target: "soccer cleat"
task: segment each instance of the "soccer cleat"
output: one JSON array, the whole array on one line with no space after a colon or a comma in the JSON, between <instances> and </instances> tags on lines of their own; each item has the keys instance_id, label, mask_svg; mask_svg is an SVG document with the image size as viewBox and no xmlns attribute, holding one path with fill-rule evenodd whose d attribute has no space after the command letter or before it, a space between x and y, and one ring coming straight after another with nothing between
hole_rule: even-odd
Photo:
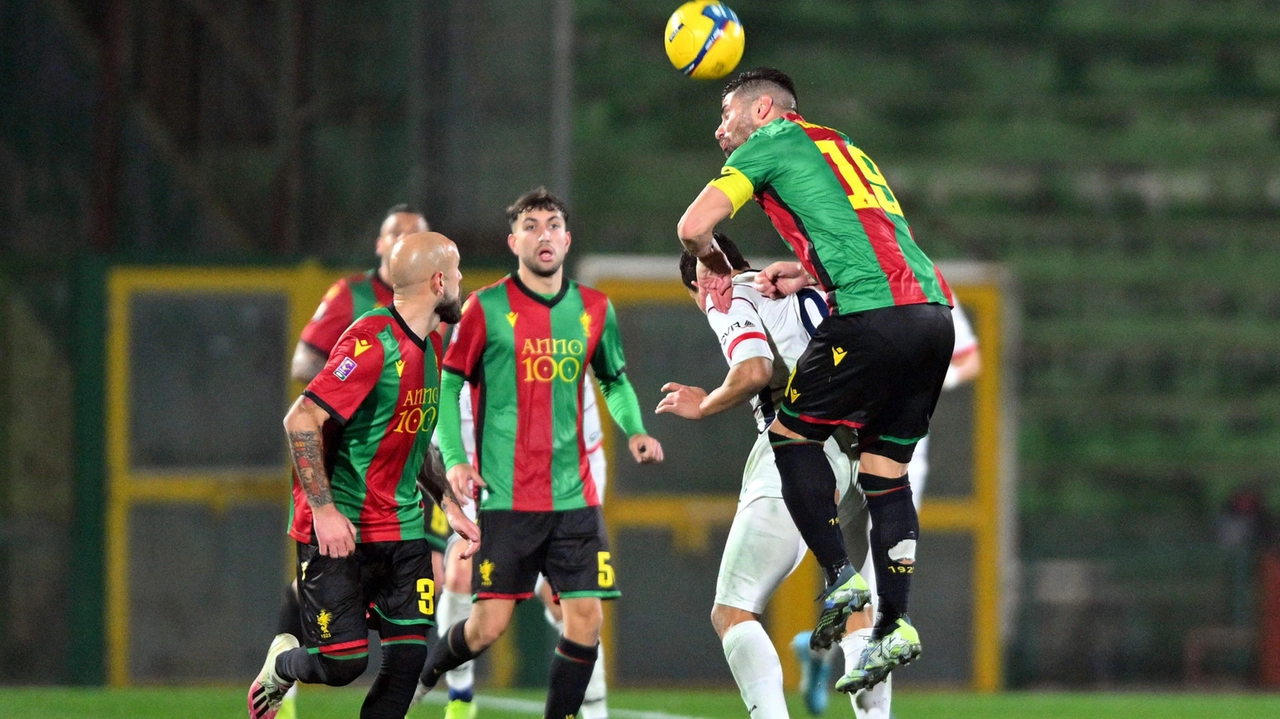
<instances>
[{"instance_id":1,"label":"soccer cleat","mask_svg":"<svg viewBox=\"0 0 1280 719\"><path fill-rule=\"evenodd\" d=\"M477 712L477 707L474 701L467 701L460 699L452 699L446 705L445 710L444 719L475 719Z\"/></svg>"},{"instance_id":2,"label":"soccer cleat","mask_svg":"<svg viewBox=\"0 0 1280 719\"><path fill-rule=\"evenodd\" d=\"M278 634L270 644L264 665L252 684L247 695L248 713L249 719L274 719L279 711L284 697L293 684L282 679L276 674L275 667L277 656L299 646L298 641L292 634Z\"/></svg>"},{"instance_id":3,"label":"soccer cleat","mask_svg":"<svg viewBox=\"0 0 1280 719\"><path fill-rule=\"evenodd\" d=\"M850 667L846 674L837 681L836 688L840 692L852 693L872 687L885 679L894 668L908 664L921 654L922 648L917 631L905 616L898 619L892 631L877 639L874 635L854 666Z\"/></svg>"},{"instance_id":4,"label":"soccer cleat","mask_svg":"<svg viewBox=\"0 0 1280 719\"><path fill-rule=\"evenodd\" d=\"M824 713L828 702L828 693L827 689L830 671L830 666L825 653L819 655L809 648L811 632L806 631L796 635L791 645L801 668L800 689L806 708L811 715L818 716Z\"/></svg>"},{"instance_id":5,"label":"soccer cleat","mask_svg":"<svg viewBox=\"0 0 1280 719\"><path fill-rule=\"evenodd\" d=\"M871 596L868 584L851 566L846 564L835 581L819 598L823 605L817 624L810 637L809 647L816 651L827 649L844 636L847 619L855 612L860 611L870 602Z\"/></svg>"}]
</instances>

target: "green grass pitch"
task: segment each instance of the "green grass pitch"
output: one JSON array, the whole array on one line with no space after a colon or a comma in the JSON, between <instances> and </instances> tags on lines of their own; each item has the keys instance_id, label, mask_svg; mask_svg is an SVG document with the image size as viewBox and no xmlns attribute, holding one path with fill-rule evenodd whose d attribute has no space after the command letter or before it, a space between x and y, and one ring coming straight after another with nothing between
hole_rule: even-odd
<instances>
[{"instance_id":1,"label":"green grass pitch","mask_svg":"<svg viewBox=\"0 0 1280 719\"><path fill-rule=\"evenodd\" d=\"M1107 716L1134 719L1234 719L1280 717L1280 695L1161 693L1008 693L993 695L932 692L904 692L894 700L896 719L944 718L949 719L1094 719ZM246 716L244 688L158 688L119 690L53 688L0 688L0 716L31 719L238 719ZM616 690L609 695L613 719L745 719L746 713L735 691ZM304 688L299 701L299 719L332 719L357 717L365 689ZM536 715L543 695L532 690L482 695L479 719L527 719ZM826 716L836 719L853 717L844 697L833 694ZM409 719L440 719L443 710L438 704L411 710ZM800 719L808 716L797 697L791 697L791 716ZM483 706L485 698L496 698L505 708ZM645 712L659 712L670 717Z\"/></svg>"}]
</instances>

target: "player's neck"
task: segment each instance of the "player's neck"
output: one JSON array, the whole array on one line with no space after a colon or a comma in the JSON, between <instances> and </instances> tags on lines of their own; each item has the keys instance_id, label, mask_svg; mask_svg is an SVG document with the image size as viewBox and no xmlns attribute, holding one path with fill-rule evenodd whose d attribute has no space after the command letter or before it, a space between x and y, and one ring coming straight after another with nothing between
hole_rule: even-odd
<instances>
[{"instance_id":1,"label":"player's neck","mask_svg":"<svg viewBox=\"0 0 1280 719\"><path fill-rule=\"evenodd\" d=\"M549 276L544 276L537 274L521 263L517 273L521 283L530 290L544 295L553 296L559 293L563 285L563 267L559 268L555 273Z\"/></svg>"},{"instance_id":2,"label":"player's neck","mask_svg":"<svg viewBox=\"0 0 1280 719\"><path fill-rule=\"evenodd\" d=\"M439 326L440 320L433 307L422 302L398 296L392 301L397 312L415 335L420 339L424 339Z\"/></svg>"}]
</instances>

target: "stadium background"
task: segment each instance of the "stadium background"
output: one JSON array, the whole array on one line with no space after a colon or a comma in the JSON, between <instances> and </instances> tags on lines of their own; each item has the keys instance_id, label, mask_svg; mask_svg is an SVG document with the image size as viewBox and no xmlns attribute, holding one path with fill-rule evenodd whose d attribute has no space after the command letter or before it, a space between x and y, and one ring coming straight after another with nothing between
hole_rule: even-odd
<instances>
[{"instance_id":1,"label":"stadium background","mask_svg":"<svg viewBox=\"0 0 1280 719\"><path fill-rule=\"evenodd\" d=\"M566 0L400 1L2 0L0 25L0 447L0 682L97 684L111 679L109 542L111 397L112 278L164 267L181 294L211 280L173 268L214 266L313 298L280 308L251 279L228 305L170 297L129 320L159 340L190 335L193 355L135 358L155 387L198 366L209 393L139 426L162 467L168 448L186 447L212 466L264 466L284 459L280 445L250 428L273 425L284 405L250 401L283 374L292 338L262 328L292 328L339 269L368 266L377 223L388 205L409 200L462 246L467 273L508 267L501 210L517 193L544 182L570 196L575 252L674 255L674 220L723 159L711 141L719 87L680 78L663 58L658 33L674 2ZM772 63L794 74L808 118L844 129L885 168L923 245L937 260L998 262L1009 278L1005 386L1016 391L1016 483L1001 497L1014 508L1000 678L1006 688L1280 684L1280 574L1275 526L1280 450L1280 246L1273 237L1280 209L1280 7L1270 1L863 2L738 0L749 40L743 67ZM136 558L131 583L154 591L132 606L139 679L199 681L262 651L237 639L271 633L286 549L245 540L279 535L283 481L276 499L252 481L221 494L196 486L186 505L143 506L125 527L143 546L195 551ZM620 538L622 582L648 606L619 604L617 615L655 644L672 631L695 649L649 660L688 682L723 685L730 681L705 617L710 595L664 600L645 586L711 581L723 525L706 542L661 529ZM742 450L718 472L657 475L650 495L733 493ZM782 251L760 212L749 211L727 228L753 257ZM624 329L633 358L668 321L660 311ZM646 675L640 651L617 659L619 679L652 684L672 676ZM488 670L527 685L545 676L531 661ZM644 479L620 466L614 496L645 492ZM261 417L235 415L237 392Z\"/></svg>"}]
</instances>

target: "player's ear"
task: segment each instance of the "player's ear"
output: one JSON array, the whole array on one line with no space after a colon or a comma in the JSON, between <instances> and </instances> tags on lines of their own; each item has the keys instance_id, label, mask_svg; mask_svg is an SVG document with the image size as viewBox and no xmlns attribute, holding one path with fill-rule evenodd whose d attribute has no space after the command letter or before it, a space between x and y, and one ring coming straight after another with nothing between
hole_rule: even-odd
<instances>
[{"instance_id":1,"label":"player's ear","mask_svg":"<svg viewBox=\"0 0 1280 719\"><path fill-rule=\"evenodd\" d=\"M565 240L566 251L572 243L571 233L566 230L564 234Z\"/></svg>"},{"instance_id":2,"label":"player's ear","mask_svg":"<svg viewBox=\"0 0 1280 719\"><path fill-rule=\"evenodd\" d=\"M510 251L514 254L518 254L515 248L515 243L516 239L513 233L508 235L508 246Z\"/></svg>"}]
</instances>

